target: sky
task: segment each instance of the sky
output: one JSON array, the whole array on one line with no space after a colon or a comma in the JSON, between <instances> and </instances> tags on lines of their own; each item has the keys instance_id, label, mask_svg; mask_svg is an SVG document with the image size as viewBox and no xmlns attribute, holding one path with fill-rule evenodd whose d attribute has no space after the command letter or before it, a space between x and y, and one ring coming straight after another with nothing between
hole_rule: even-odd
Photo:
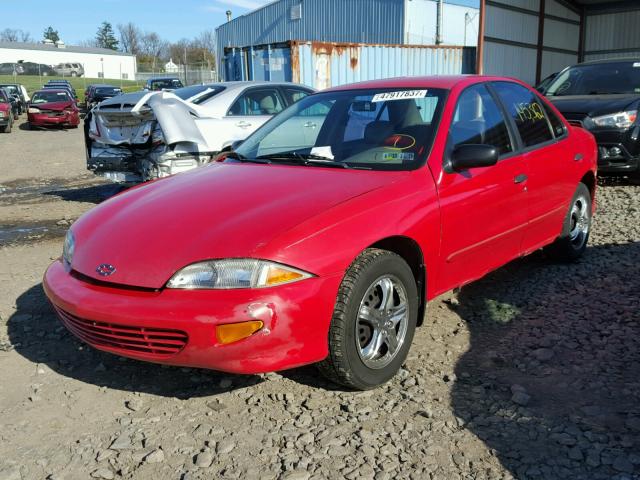
<instances>
[{"instance_id":1,"label":"sky","mask_svg":"<svg viewBox=\"0 0 640 480\"><path fill-rule=\"evenodd\" d=\"M59 32L61 39L66 43L72 45L94 38L99 25L104 21L109 21L117 32L117 24L132 22L145 31L155 31L165 40L176 41L182 38L192 38L202 31L215 28L226 21L225 11L231 10L234 17L241 16L274 0L63 0L59 1L45 0L29 0L15 1L3 0L3 14L0 20L0 30L7 28L21 29L30 32L34 40L40 40L45 29L50 25ZM478 7L478 0L451 0L452 3ZM3 20L11 19L10 24Z\"/></svg>"}]
</instances>

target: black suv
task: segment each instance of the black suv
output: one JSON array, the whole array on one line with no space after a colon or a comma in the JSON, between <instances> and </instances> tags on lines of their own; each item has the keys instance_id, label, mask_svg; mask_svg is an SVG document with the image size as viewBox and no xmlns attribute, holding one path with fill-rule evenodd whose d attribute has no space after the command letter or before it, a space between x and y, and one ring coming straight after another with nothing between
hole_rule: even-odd
<instances>
[{"instance_id":1,"label":"black suv","mask_svg":"<svg viewBox=\"0 0 640 480\"><path fill-rule=\"evenodd\" d=\"M585 128L595 136L599 151L598 162L598 170L602 173L611 173L626 174L636 183L640 182L640 122L638 116L640 108L640 59L611 59L583 63L567 68L558 74L546 89L545 94L571 124Z\"/></svg>"}]
</instances>

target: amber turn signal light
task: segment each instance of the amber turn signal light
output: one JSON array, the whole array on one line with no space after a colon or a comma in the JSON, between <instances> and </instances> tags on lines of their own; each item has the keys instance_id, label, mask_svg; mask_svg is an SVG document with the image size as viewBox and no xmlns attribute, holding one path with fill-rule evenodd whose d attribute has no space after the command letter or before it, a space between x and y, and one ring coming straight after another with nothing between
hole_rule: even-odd
<instances>
[{"instance_id":1,"label":"amber turn signal light","mask_svg":"<svg viewBox=\"0 0 640 480\"><path fill-rule=\"evenodd\" d=\"M263 328L264 325L262 321L247 321L237 323L218 325L216 328L216 337L219 344L229 344L248 337Z\"/></svg>"}]
</instances>

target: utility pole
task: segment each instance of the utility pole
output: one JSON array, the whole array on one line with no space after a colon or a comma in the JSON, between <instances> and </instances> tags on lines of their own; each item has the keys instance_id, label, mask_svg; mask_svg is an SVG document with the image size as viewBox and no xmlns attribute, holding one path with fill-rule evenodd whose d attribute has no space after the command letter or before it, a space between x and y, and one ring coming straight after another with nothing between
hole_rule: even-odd
<instances>
[{"instance_id":1,"label":"utility pole","mask_svg":"<svg viewBox=\"0 0 640 480\"><path fill-rule=\"evenodd\" d=\"M443 14L443 0L438 0L437 6L436 35L435 43L438 45L442 44L442 26L443 20L442 22Z\"/></svg>"}]
</instances>

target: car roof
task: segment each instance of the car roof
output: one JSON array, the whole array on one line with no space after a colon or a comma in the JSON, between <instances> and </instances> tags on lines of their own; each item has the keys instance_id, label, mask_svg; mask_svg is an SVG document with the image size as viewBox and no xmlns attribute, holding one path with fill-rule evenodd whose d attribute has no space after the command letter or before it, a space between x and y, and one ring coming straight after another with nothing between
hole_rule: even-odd
<instances>
[{"instance_id":1,"label":"car roof","mask_svg":"<svg viewBox=\"0 0 640 480\"><path fill-rule=\"evenodd\" d=\"M373 80L335 87L323 91L336 91L362 89L389 88L414 88L419 89L432 88L451 89L456 86L461 86L470 85L476 83L491 81L508 81L523 84L518 80L513 78L505 77L478 75L453 75L451 76L440 75L436 76L399 77L377 80Z\"/></svg>"},{"instance_id":2,"label":"car roof","mask_svg":"<svg viewBox=\"0 0 640 480\"><path fill-rule=\"evenodd\" d=\"M618 63L635 62L640 63L640 58L636 57L625 57L623 58L614 58L594 60L579 63L572 66L592 65L601 64L614 63Z\"/></svg>"},{"instance_id":3,"label":"car roof","mask_svg":"<svg viewBox=\"0 0 640 480\"><path fill-rule=\"evenodd\" d=\"M156 77L146 80L149 82L153 81L172 80L181 80L177 77Z\"/></svg>"},{"instance_id":4,"label":"car roof","mask_svg":"<svg viewBox=\"0 0 640 480\"><path fill-rule=\"evenodd\" d=\"M34 94L39 93L67 93L68 95L69 91L68 90L60 88L61 89L50 88L46 88L48 89L41 89L34 92Z\"/></svg>"},{"instance_id":5,"label":"car roof","mask_svg":"<svg viewBox=\"0 0 640 480\"><path fill-rule=\"evenodd\" d=\"M120 89L121 87L115 85L105 84L93 84L92 87L97 88L103 88L107 87L112 88L116 88Z\"/></svg>"}]
</instances>

